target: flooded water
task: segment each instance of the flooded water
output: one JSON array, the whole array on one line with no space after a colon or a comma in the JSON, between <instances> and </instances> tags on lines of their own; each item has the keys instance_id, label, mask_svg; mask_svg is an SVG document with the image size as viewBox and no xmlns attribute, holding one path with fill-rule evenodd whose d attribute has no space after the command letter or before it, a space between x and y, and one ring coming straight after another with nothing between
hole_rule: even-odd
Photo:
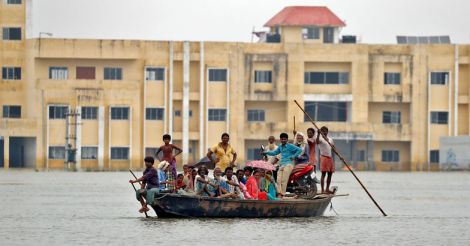
<instances>
[{"instance_id":1,"label":"flooded water","mask_svg":"<svg viewBox=\"0 0 470 246\"><path fill-rule=\"evenodd\" d=\"M128 181L131 175L126 172L87 173L16 171L1 171L0 176L0 245L95 245L99 244L128 245L132 244L141 245L222 245L304 245L349 244L372 245L470 245L470 173L385 173L359 172L358 175L389 216L383 217L351 175L345 172L337 172L333 177L333 184L339 186L339 193L350 195L346 197L338 197L333 200L333 210L328 210L325 216L313 218L269 219L147 219L137 212L139 206L134 197L134 192ZM153 211L149 215L155 215Z\"/></svg>"}]
</instances>

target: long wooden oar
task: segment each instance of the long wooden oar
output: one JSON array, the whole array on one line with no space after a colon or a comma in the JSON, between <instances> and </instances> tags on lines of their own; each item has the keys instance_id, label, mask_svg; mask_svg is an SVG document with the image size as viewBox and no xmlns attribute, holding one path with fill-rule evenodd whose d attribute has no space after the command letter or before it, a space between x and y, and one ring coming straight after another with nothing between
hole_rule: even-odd
<instances>
[{"instance_id":1,"label":"long wooden oar","mask_svg":"<svg viewBox=\"0 0 470 246\"><path fill-rule=\"evenodd\" d=\"M387 216L387 215L378 204L363 184L355 174L351 168L346 162L344 158L340 155L335 146L330 143L324 134L323 134L310 116L297 101L298 100L294 100L294 101L297 105L309 119L310 121L314 126L317 130L317 131L326 141L331 147L334 152L341 160L358 182L365 191L370 198L383 215L383 216Z\"/></svg>"},{"instance_id":2,"label":"long wooden oar","mask_svg":"<svg viewBox=\"0 0 470 246\"><path fill-rule=\"evenodd\" d=\"M131 184L137 194L137 189L135 188L134 183L131 183ZM136 179L137 179L136 175L131 171L133 170L129 170L134 177ZM149 217L146 211L144 211L144 213L146 217L146 218L150 218ZM145 202L144 198L142 196L142 198L144 201ZM141 184L140 182L137 183Z\"/></svg>"}]
</instances>

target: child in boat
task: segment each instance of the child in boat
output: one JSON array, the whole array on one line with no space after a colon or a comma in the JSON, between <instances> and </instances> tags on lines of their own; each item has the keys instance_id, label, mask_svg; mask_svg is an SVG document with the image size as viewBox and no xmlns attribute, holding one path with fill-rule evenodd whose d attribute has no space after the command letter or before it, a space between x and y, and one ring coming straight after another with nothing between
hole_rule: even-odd
<instances>
[{"instance_id":1,"label":"child in boat","mask_svg":"<svg viewBox=\"0 0 470 246\"><path fill-rule=\"evenodd\" d=\"M173 178L174 176L176 179L177 174L176 169L176 161L175 157L180 154L182 153L182 149L177 146L173 144L170 144L171 138L172 137L168 134L164 134L163 137L164 145L160 146L155 155L156 155L157 159L161 151L163 153L163 157L158 160L163 161L167 161L170 165L170 169L173 174ZM173 153L174 150L176 150L176 154L174 156Z\"/></svg>"},{"instance_id":2,"label":"child in boat","mask_svg":"<svg viewBox=\"0 0 470 246\"><path fill-rule=\"evenodd\" d=\"M186 184L183 182L184 176L183 174L178 174L176 182L176 189L177 191L181 189L183 190L186 189Z\"/></svg>"},{"instance_id":3,"label":"child in boat","mask_svg":"<svg viewBox=\"0 0 470 246\"><path fill-rule=\"evenodd\" d=\"M333 173L334 173L334 166L330 144L333 145L333 140L328 136L328 129L326 126L322 126L320 130L321 134L317 134L316 140L316 144L318 145L320 152L320 170L322 174L321 177L321 193L333 193L329 189ZM324 189L324 179L327 173L328 177L326 183L326 189ZM326 140L321 136L323 133L327 140Z\"/></svg>"},{"instance_id":4,"label":"child in boat","mask_svg":"<svg viewBox=\"0 0 470 246\"><path fill-rule=\"evenodd\" d=\"M141 189L136 191L136 199L140 202L142 206L139 210L140 214L141 213L149 211L147 204L153 203L154 195L159 192L159 184L158 180L157 171L153 166L154 162L154 158L150 156L146 156L144 160L146 168L143 173L143 176L135 180L128 180L132 184L138 182L142 182ZM146 203L143 199L144 196L146 199Z\"/></svg>"},{"instance_id":5,"label":"child in boat","mask_svg":"<svg viewBox=\"0 0 470 246\"><path fill-rule=\"evenodd\" d=\"M247 180L251 177L253 172L253 168L249 166L245 166L244 169L244 175L245 173L244 180L245 180L244 184L246 185Z\"/></svg>"}]
</instances>

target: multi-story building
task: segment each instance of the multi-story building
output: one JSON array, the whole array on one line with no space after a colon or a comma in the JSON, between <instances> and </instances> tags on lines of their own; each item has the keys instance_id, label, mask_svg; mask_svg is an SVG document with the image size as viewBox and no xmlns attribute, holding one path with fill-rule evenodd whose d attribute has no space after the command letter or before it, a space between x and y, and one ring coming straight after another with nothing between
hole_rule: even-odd
<instances>
[{"instance_id":1,"label":"multi-story building","mask_svg":"<svg viewBox=\"0 0 470 246\"><path fill-rule=\"evenodd\" d=\"M5 0L0 5L0 24L2 31L0 62L3 77L0 81L0 167L31 167L39 169L63 168L67 148L76 149L77 167L81 169L104 170L120 170L143 167L143 157L153 154L162 143L162 135L167 132L173 136L173 142L185 150L177 163L191 163L205 155L208 148L217 143L222 133L227 131L231 136L231 142L237 151L239 163L258 158L259 148L271 134L277 136L282 132L292 133L295 115L297 122L296 129L304 131L311 126L294 102L298 101L320 125L328 126L338 149L357 169L382 170L429 170L437 167L440 136L469 135L470 45L442 44L364 44L340 42L340 30L345 24L326 7L287 7L266 23L270 30L261 43L62 39L47 37L47 33L35 39L25 39L28 2Z\"/></svg>"}]
</instances>

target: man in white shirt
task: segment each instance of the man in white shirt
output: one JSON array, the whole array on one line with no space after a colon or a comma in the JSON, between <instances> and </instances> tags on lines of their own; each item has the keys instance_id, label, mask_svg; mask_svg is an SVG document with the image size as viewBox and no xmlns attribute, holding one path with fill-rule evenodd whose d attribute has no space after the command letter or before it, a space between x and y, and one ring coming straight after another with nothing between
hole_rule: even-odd
<instances>
[{"instance_id":1,"label":"man in white shirt","mask_svg":"<svg viewBox=\"0 0 470 246\"><path fill-rule=\"evenodd\" d=\"M320 170L322 174L321 177L321 189L322 193L328 193L326 194L333 193L329 189L331 181L332 176L334 171L334 166L332 152L332 148L329 144L334 145L333 140L328 136L328 129L326 126L322 126L320 130L321 134L317 134L316 142L320 151ZM324 188L324 179L327 173L328 175L326 183L326 191ZM325 139L320 135L323 135L327 138Z\"/></svg>"}]
</instances>

